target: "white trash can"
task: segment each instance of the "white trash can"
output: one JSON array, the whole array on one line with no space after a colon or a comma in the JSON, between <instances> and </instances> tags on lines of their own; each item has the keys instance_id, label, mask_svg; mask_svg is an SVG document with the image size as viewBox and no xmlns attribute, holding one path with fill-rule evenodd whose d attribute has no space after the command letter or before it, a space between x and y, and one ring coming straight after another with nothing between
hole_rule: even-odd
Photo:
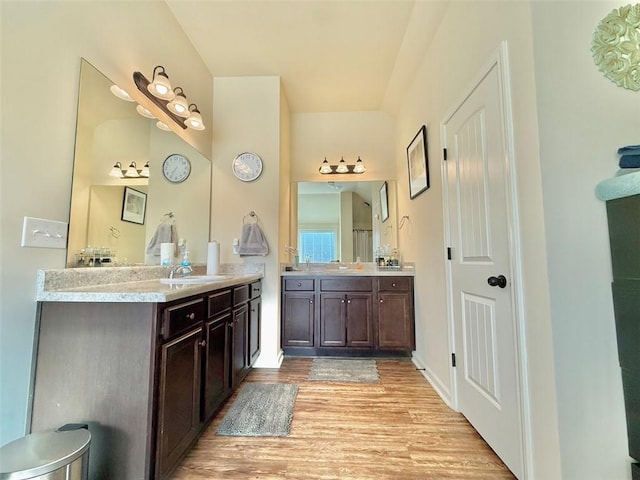
<instances>
[{"instance_id":1,"label":"white trash can","mask_svg":"<svg viewBox=\"0 0 640 480\"><path fill-rule=\"evenodd\" d=\"M89 449L91 437L86 425L70 424L55 430L29 434L0 448L0 480L24 480L28 479L51 480L88 480L88 469Z\"/></svg>"}]
</instances>

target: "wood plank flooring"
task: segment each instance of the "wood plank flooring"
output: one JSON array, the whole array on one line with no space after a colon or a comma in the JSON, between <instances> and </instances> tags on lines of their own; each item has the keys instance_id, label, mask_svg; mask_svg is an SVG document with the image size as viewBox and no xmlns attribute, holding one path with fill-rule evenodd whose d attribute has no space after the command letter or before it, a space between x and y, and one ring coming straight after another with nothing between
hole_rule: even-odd
<instances>
[{"instance_id":1,"label":"wood plank flooring","mask_svg":"<svg viewBox=\"0 0 640 480\"><path fill-rule=\"evenodd\" d=\"M218 479L361 480L485 479L510 479L515 478L464 417L448 408L410 361L393 359L377 359L380 380L378 384L343 384L308 381L312 358L285 358L281 369L254 369L244 381L267 383L296 383L299 388L289 437L233 437L216 435L216 428L235 398L236 392L174 473L172 480Z\"/></svg>"}]
</instances>

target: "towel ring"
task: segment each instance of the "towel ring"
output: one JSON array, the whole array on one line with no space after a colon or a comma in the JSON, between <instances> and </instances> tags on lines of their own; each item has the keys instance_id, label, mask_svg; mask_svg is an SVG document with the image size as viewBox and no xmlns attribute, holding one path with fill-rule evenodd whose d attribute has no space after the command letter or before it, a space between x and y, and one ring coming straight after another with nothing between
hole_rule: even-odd
<instances>
[{"instance_id":1,"label":"towel ring","mask_svg":"<svg viewBox=\"0 0 640 480\"><path fill-rule=\"evenodd\" d=\"M259 219L257 215L254 211L251 211L243 217L243 224L251 223L250 220L253 218L254 220L252 223L257 223L258 223ZM247 219L248 220L250 221L248 223Z\"/></svg>"}]
</instances>

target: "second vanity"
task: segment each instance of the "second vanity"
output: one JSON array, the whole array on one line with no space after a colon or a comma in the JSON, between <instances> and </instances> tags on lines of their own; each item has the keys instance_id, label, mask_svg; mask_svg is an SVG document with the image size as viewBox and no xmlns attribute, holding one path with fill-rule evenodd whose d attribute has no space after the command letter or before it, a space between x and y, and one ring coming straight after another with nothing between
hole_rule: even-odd
<instances>
[{"instance_id":1,"label":"second vanity","mask_svg":"<svg viewBox=\"0 0 640 480\"><path fill-rule=\"evenodd\" d=\"M105 479L167 479L175 467L249 371L260 352L261 273L240 273L212 282L189 284L163 284L157 276L159 272L166 274L160 267L144 267L137 269L80 269L40 272L38 292L38 325L31 425L32 432L56 428L67 423L88 423L92 435L89 477ZM124 276L131 281L95 284L92 276L106 277L110 274ZM65 276L63 288L55 287L57 276Z\"/></svg>"},{"instance_id":2,"label":"second vanity","mask_svg":"<svg viewBox=\"0 0 640 480\"><path fill-rule=\"evenodd\" d=\"M318 271L285 271L281 273L282 309L282 346L285 354L305 356L410 356L415 347L413 285L413 269L390 271L370 269L341 271L335 268Z\"/></svg>"}]
</instances>

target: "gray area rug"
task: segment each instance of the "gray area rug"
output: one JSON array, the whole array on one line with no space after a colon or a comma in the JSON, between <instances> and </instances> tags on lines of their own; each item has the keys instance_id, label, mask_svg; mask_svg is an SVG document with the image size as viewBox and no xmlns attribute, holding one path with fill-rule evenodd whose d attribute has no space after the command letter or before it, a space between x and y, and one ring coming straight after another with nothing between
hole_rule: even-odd
<instances>
[{"instance_id":1,"label":"gray area rug","mask_svg":"<svg viewBox=\"0 0 640 480\"><path fill-rule=\"evenodd\" d=\"M217 435L238 436L285 436L289 435L293 413L293 409L298 389L297 385L291 384L268 384L246 383L242 388L239 394L219 425L217 431Z\"/></svg>"},{"instance_id":2,"label":"gray area rug","mask_svg":"<svg viewBox=\"0 0 640 480\"><path fill-rule=\"evenodd\" d=\"M378 383L380 382L375 359L352 359L314 358L309 375L309 380L316 381L334 382L373 383Z\"/></svg>"}]
</instances>

